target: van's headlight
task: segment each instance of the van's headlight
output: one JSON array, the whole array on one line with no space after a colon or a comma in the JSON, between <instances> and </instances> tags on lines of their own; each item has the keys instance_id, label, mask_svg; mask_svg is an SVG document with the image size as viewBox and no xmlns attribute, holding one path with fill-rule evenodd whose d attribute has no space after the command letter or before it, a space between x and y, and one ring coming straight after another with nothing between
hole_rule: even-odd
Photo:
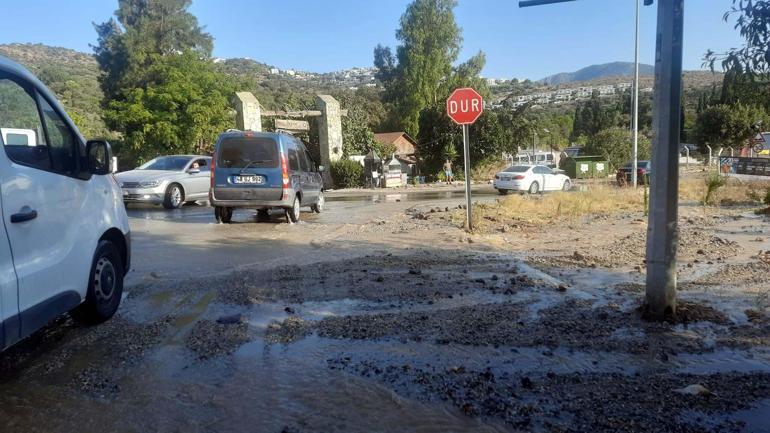
<instances>
[{"instance_id":1,"label":"van's headlight","mask_svg":"<svg viewBox=\"0 0 770 433\"><path fill-rule=\"evenodd\" d=\"M160 185L160 181L156 180L152 180L154 181L144 181L139 183L139 187L142 188L154 188Z\"/></svg>"}]
</instances>

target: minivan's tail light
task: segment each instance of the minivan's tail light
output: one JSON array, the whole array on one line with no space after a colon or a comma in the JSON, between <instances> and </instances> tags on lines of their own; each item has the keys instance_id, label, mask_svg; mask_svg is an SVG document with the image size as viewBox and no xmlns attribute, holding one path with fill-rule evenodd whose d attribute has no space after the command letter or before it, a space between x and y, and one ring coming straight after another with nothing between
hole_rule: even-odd
<instances>
[{"instance_id":1,"label":"minivan's tail light","mask_svg":"<svg viewBox=\"0 0 770 433\"><path fill-rule=\"evenodd\" d=\"M525 179L525 176L522 175L518 175L513 177L513 180L521 180Z\"/></svg>"},{"instance_id":2,"label":"minivan's tail light","mask_svg":"<svg viewBox=\"0 0 770 433\"><path fill-rule=\"evenodd\" d=\"M288 165L286 157L282 148L281 150L281 162L282 184L282 199L284 200L288 199L289 175Z\"/></svg>"},{"instance_id":3,"label":"minivan's tail light","mask_svg":"<svg viewBox=\"0 0 770 433\"><path fill-rule=\"evenodd\" d=\"M215 179L216 159L216 155L211 159L210 166L210 187L214 189L215 183Z\"/></svg>"}]
</instances>

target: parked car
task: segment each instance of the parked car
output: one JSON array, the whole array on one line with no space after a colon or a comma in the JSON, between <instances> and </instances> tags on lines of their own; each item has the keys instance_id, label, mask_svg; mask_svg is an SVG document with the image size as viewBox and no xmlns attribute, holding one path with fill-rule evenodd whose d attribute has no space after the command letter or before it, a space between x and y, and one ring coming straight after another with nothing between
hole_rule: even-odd
<instances>
[{"instance_id":1,"label":"parked car","mask_svg":"<svg viewBox=\"0 0 770 433\"><path fill-rule=\"evenodd\" d=\"M258 218L263 220L267 218L269 209L277 208L285 210L288 220L292 222L300 221L300 207L310 207L313 212L321 213L325 204L322 173L325 168L316 164L302 141L288 133L262 133L246 131L229 131L220 135L216 143L214 157L211 168L211 179L210 202L215 208L215 216L218 222L230 223L234 208L249 208L258 210Z\"/></svg>"},{"instance_id":2,"label":"parked car","mask_svg":"<svg viewBox=\"0 0 770 433\"><path fill-rule=\"evenodd\" d=\"M123 191L123 199L125 203L143 203L161 204L167 209L175 209L186 203L193 203L199 200L207 200L209 190L211 157L190 155L176 155L172 156L160 156L142 165L134 170L118 173L116 177Z\"/></svg>"},{"instance_id":3,"label":"parked car","mask_svg":"<svg viewBox=\"0 0 770 433\"><path fill-rule=\"evenodd\" d=\"M85 141L54 95L26 69L0 55L0 146L0 191L2 214L0 237L0 351L24 338L65 312L71 311L75 317L90 323L98 323L109 319L116 311L121 300L124 274L130 269L130 235L128 219L122 203L120 189L110 171L111 151L107 141Z\"/></svg>"},{"instance_id":4,"label":"parked car","mask_svg":"<svg viewBox=\"0 0 770 433\"><path fill-rule=\"evenodd\" d=\"M641 160L637 162L637 180L638 184L648 184L651 171L651 161ZM633 162L628 162L627 164L617 170L616 179L619 185L626 185L632 183L632 170Z\"/></svg>"},{"instance_id":5,"label":"parked car","mask_svg":"<svg viewBox=\"0 0 770 433\"><path fill-rule=\"evenodd\" d=\"M504 195L511 191L527 192L534 194L544 191L554 191L561 190L568 191L571 187L571 182L569 177L563 174L555 172L549 167L537 165L514 165L496 174L493 184L494 188L501 194Z\"/></svg>"}]
</instances>

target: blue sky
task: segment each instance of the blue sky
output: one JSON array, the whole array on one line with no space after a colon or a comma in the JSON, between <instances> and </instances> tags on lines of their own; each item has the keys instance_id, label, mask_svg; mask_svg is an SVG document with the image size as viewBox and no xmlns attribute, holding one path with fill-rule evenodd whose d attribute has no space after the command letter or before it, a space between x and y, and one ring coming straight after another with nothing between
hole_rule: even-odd
<instances>
[{"instance_id":1,"label":"blue sky","mask_svg":"<svg viewBox=\"0 0 770 433\"><path fill-rule=\"evenodd\" d=\"M215 39L214 55L220 57L248 57L284 68L323 72L372 64L372 48L378 43L395 46L395 30L408 0L193 0L192 11ZM519 9L517 0L460 0L455 16L465 35L461 61L482 49L488 55L484 76L499 78L539 78L559 72L572 71L591 64L633 60L634 0L581 0L571 3ZM106 21L117 7L117 0L0 0L4 17L0 32L0 43L25 42L42 43L87 51L96 38L91 23ZM721 19L731 0L685 0L685 69L700 69L704 52L710 48L718 51L739 45L740 39L736 31ZM657 6L642 8L642 62L653 63L654 35Z\"/></svg>"}]
</instances>

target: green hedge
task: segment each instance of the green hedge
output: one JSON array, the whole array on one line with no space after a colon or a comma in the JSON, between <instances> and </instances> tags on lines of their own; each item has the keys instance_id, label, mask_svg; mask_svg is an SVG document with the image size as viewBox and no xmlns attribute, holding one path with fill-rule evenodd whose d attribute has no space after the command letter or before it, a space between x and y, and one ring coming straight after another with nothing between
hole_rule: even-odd
<instances>
[{"instance_id":1,"label":"green hedge","mask_svg":"<svg viewBox=\"0 0 770 433\"><path fill-rule=\"evenodd\" d=\"M335 188L350 188L363 187L364 183L364 171L362 166L358 162L346 159L342 159L331 163L330 172Z\"/></svg>"}]
</instances>

